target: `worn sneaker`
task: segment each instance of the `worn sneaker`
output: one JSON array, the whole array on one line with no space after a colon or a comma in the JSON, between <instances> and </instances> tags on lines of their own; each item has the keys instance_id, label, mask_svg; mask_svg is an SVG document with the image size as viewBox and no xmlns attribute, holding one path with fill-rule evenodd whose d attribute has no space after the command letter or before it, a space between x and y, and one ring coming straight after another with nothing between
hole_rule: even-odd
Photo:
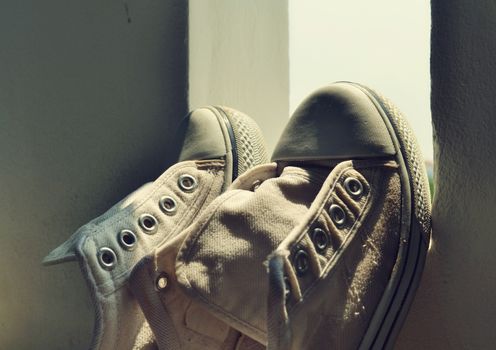
<instances>
[{"instance_id":1,"label":"worn sneaker","mask_svg":"<svg viewBox=\"0 0 496 350\"><path fill-rule=\"evenodd\" d=\"M140 303L152 325L160 348L221 349L262 348L265 344L270 349L379 349L392 346L418 284L430 238L430 198L424 166L414 137L399 111L387 100L366 87L344 82L330 85L313 93L297 109L281 137L273 156L274 163L256 167L239 177L228 191L214 200L189 228L162 246L133 273L132 291L140 295ZM151 280L155 281L155 289L151 288Z\"/></svg>"},{"instance_id":2,"label":"worn sneaker","mask_svg":"<svg viewBox=\"0 0 496 350\"><path fill-rule=\"evenodd\" d=\"M83 226L64 243L49 254L44 260L44 264L52 264L73 260L77 260L86 279L95 305L95 325L92 343L92 349L142 349L154 346L152 334L141 312L128 287L129 274L134 265L153 250L158 245L172 239L195 219L211 201L223 192L239 174L256 165L266 162L267 156L261 132L255 122L244 114L225 107L209 107L196 110L188 115L181 124L178 133L185 137L178 163L169 168L155 181L142 187L117 204L101 216Z\"/></svg>"}]
</instances>

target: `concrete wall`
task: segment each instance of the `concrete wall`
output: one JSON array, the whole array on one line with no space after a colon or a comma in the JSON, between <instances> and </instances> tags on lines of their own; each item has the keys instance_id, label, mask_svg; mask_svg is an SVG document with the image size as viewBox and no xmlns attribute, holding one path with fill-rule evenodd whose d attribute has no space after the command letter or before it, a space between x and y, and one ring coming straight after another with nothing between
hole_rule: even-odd
<instances>
[{"instance_id":1,"label":"concrete wall","mask_svg":"<svg viewBox=\"0 0 496 350\"><path fill-rule=\"evenodd\" d=\"M80 226L99 214L136 187L158 176L167 164L170 147L169 143L178 121L187 111L186 89L187 85L187 4L181 1L133 0L86 1L58 0L36 1L4 0L0 6L0 226L2 238L0 252L0 349L83 349L88 347L93 321L93 314L87 290L76 263L47 267L40 267L41 259Z\"/></svg>"},{"instance_id":2,"label":"concrete wall","mask_svg":"<svg viewBox=\"0 0 496 350\"><path fill-rule=\"evenodd\" d=\"M189 7L190 22L189 31L189 102L191 109L207 104L217 104L230 106L246 113L256 120L263 132L271 153L289 116L289 69L288 46L288 9L287 0L211 0L207 1L191 0Z\"/></svg>"},{"instance_id":3,"label":"concrete wall","mask_svg":"<svg viewBox=\"0 0 496 350\"><path fill-rule=\"evenodd\" d=\"M432 40L431 65L432 87L432 110L434 137L436 194L433 205L433 243L419 291L398 344L397 349L489 349L495 347L496 335L494 329L496 317L495 293L496 289L496 214L496 189L495 182L496 158L494 153L496 149L496 65L494 60L496 53L496 7L493 1L432 0Z\"/></svg>"}]
</instances>

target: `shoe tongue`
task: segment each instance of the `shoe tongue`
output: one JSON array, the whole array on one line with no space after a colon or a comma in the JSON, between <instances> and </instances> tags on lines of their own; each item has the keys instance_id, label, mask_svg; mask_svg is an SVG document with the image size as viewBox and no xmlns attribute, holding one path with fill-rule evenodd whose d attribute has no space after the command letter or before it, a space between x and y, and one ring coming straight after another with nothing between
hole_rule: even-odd
<instances>
[{"instance_id":1,"label":"shoe tongue","mask_svg":"<svg viewBox=\"0 0 496 350\"><path fill-rule=\"evenodd\" d=\"M315 184L323 184L325 180L328 176L332 169L328 167L319 166L310 164L301 164L299 165L288 165L283 168L280 177L290 176L294 175L298 175L307 178L311 182Z\"/></svg>"},{"instance_id":2,"label":"shoe tongue","mask_svg":"<svg viewBox=\"0 0 496 350\"><path fill-rule=\"evenodd\" d=\"M198 222L207 223L201 226L197 223L190 227L186 233L190 235L181 248L176 264L176 273L181 284L208 304L212 304L221 309L228 315L228 324L258 341L264 342L263 332L266 327L266 298L267 290L265 261L270 253L274 251L306 214L329 172L329 168L321 167L312 167L286 166L281 171L280 175L263 181L254 191L244 190L236 190L229 192L218 198L218 204L208 217L201 217Z\"/></svg>"},{"instance_id":3,"label":"shoe tongue","mask_svg":"<svg viewBox=\"0 0 496 350\"><path fill-rule=\"evenodd\" d=\"M176 143L182 144L179 156L179 161L210 159L219 158L225 156L229 150L227 148L225 139L220 125L218 119L212 111L206 108L201 108L194 111L184 118L179 127L176 136Z\"/></svg>"}]
</instances>

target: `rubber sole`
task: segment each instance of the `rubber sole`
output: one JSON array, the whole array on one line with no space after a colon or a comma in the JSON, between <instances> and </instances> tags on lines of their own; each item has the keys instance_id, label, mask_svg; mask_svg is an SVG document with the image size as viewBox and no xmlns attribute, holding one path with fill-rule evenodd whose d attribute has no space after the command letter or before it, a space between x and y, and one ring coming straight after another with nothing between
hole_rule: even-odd
<instances>
[{"instance_id":1,"label":"rubber sole","mask_svg":"<svg viewBox=\"0 0 496 350\"><path fill-rule=\"evenodd\" d=\"M367 95L380 113L387 127L397 151L396 159L400 166L400 174L402 181L402 209L400 243L396 262L388 285L372 317L359 349L391 349L404 322L418 286L425 262L430 234L430 197L423 195L426 186L425 169L420 156L417 152L413 134L400 114L392 108L389 102L367 87L354 83L349 83Z\"/></svg>"}]
</instances>

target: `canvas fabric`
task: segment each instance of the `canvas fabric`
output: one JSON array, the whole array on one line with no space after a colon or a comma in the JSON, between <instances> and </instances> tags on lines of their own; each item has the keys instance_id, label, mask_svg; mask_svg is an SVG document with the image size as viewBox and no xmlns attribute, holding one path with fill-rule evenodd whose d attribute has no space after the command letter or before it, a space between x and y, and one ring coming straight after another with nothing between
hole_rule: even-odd
<instances>
[{"instance_id":1,"label":"canvas fabric","mask_svg":"<svg viewBox=\"0 0 496 350\"><path fill-rule=\"evenodd\" d=\"M186 161L178 163L167 170L153 183L144 186L104 214L81 228L63 245L52 252L45 260L53 263L74 258L78 260L90 290L96 311L95 327L91 347L95 349L126 349L131 346L135 349L153 348L154 344L152 334L146 323L143 315L127 284L130 272L137 263L163 241L169 239L184 229L199 213L202 209L223 191L224 183L225 162L221 160L208 160L204 161ZM129 251L120 246L116 238L120 231L126 229L136 233L137 241L135 248ZM111 270L103 268L97 257L99 249L105 247L112 249L116 255L116 264ZM157 229L152 233L145 232L138 222L138 218L145 213L153 215L157 220ZM174 215L167 214L159 207L159 201L164 196L170 196L177 202L177 210ZM198 185L193 191L186 191L179 186L179 177L184 174L194 176Z\"/></svg>"},{"instance_id":2,"label":"canvas fabric","mask_svg":"<svg viewBox=\"0 0 496 350\"><path fill-rule=\"evenodd\" d=\"M179 349L198 350L259 350L266 349L263 345L246 336L212 314L209 310L199 303L193 300L180 289L175 274L175 258L183 240L182 234L174 239L165 243L160 249L160 254L155 257L147 257L134 269L130 282L133 293L138 301L153 332L159 349L175 350ZM162 291L157 287L158 278L166 278L167 285Z\"/></svg>"},{"instance_id":3,"label":"canvas fabric","mask_svg":"<svg viewBox=\"0 0 496 350\"><path fill-rule=\"evenodd\" d=\"M179 288L176 273L176 257L185 237L189 236L209 214L199 216L193 224L174 239L166 242L157 249L154 257L145 260L134 269L131 279L131 287L136 298L139 302L154 333L160 349L240 349L264 349L265 347L251 337L234 328L213 314L199 302L193 300ZM229 191L219 198L221 203L224 196L230 197L240 185L248 183L249 187L257 186L260 180L274 176L277 169L275 164L260 165L240 176L233 184ZM294 168L295 174L291 175L289 169L286 171L288 186L293 193L305 188L306 180L298 181L299 176L305 179L308 175L306 171ZM228 232L224 231L222 236L216 243L220 248L230 244ZM162 290L157 290L156 281L161 276L167 276L167 287ZM205 211L211 213L218 205L219 201L214 201ZM285 198L274 191L273 198ZM246 208L245 215L250 215L250 208ZM309 193L309 203L313 194ZM267 201L269 207L272 198Z\"/></svg>"},{"instance_id":4,"label":"canvas fabric","mask_svg":"<svg viewBox=\"0 0 496 350\"><path fill-rule=\"evenodd\" d=\"M317 348L319 343L353 348L359 340L352 332L364 328L392 271L398 245L398 227L401 190L396 162L387 160L370 161L347 161L334 165L279 166L275 163L258 166L239 177L227 192L219 197L183 232L157 249L154 256L144 261L133 273L132 288L153 330L160 349L264 349L268 343L270 349L292 349ZM312 271L302 277L295 275L291 256L295 247L303 247L308 253ZM325 252L317 252L308 233L316 224L331 235L331 244ZM337 203L345 210L347 219L344 227L336 228L326 210L331 202ZM344 179L351 176L363 183L364 193L358 200L349 195L343 186ZM155 283L160 276L165 276L168 282L164 290L157 289ZM338 324L343 330L342 336L328 337L331 332ZM288 282L291 291L287 304ZM327 334L324 342L320 337Z\"/></svg>"}]
</instances>

